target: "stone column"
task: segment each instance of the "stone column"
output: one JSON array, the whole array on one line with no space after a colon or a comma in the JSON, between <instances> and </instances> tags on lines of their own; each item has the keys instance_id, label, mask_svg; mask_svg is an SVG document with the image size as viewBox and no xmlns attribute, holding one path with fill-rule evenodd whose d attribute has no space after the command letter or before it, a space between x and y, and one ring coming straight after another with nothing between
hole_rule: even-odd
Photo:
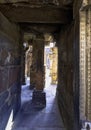
<instances>
[{"instance_id":1,"label":"stone column","mask_svg":"<svg viewBox=\"0 0 91 130\"><path fill-rule=\"evenodd\" d=\"M91 121L91 10L89 7L86 12L85 10L80 12L80 120L82 121L84 120Z\"/></svg>"},{"instance_id":2,"label":"stone column","mask_svg":"<svg viewBox=\"0 0 91 130\"><path fill-rule=\"evenodd\" d=\"M25 47L22 47L22 51L21 62L21 84L25 85L26 84L25 79L25 55L28 48L29 47L23 48Z\"/></svg>"},{"instance_id":3,"label":"stone column","mask_svg":"<svg viewBox=\"0 0 91 130\"><path fill-rule=\"evenodd\" d=\"M33 58L32 65L30 73L30 86L32 85L34 88L33 96L33 100L34 104L38 106L38 107L45 106L45 101L46 103L45 98L45 93L43 92L44 86L44 37L40 35L36 36L36 38L33 43L33 55L32 53Z\"/></svg>"},{"instance_id":4,"label":"stone column","mask_svg":"<svg viewBox=\"0 0 91 130\"><path fill-rule=\"evenodd\" d=\"M85 47L86 51L86 57L85 55L86 61L86 119L90 121L91 121L91 10L89 7L88 10L86 12L86 49Z\"/></svg>"},{"instance_id":5,"label":"stone column","mask_svg":"<svg viewBox=\"0 0 91 130\"><path fill-rule=\"evenodd\" d=\"M32 62L32 46L29 45L29 47L27 51L26 52L25 67L25 75L28 77L30 77L30 69Z\"/></svg>"},{"instance_id":6,"label":"stone column","mask_svg":"<svg viewBox=\"0 0 91 130\"><path fill-rule=\"evenodd\" d=\"M58 59L57 54L57 47L53 47L52 50L52 79L51 83L53 84L57 84L57 62L58 64L57 57Z\"/></svg>"},{"instance_id":7,"label":"stone column","mask_svg":"<svg viewBox=\"0 0 91 130\"><path fill-rule=\"evenodd\" d=\"M86 15L85 11L81 11L83 12L80 12L80 108L79 106L80 110L80 120L86 120L85 107L86 109L86 95L85 97L86 93L86 82L85 78L86 74L86 22L85 24L86 19Z\"/></svg>"}]
</instances>

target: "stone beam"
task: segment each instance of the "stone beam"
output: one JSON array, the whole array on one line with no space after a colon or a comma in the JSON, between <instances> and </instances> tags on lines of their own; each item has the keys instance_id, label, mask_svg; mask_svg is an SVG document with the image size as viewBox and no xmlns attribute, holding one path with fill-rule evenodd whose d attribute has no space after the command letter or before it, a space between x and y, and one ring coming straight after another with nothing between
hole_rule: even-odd
<instances>
[{"instance_id":1,"label":"stone beam","mask_svg":"<svg viewBox=\"0 0 91 130\"><path fill-rule=\"evenodd\" d=\"M20 31L19 27L12 23L0 12L0 33L8 37L8 38L17 42L17 40L20 40L18 39L20 35L19 33Z\"/></svg>"},{"instance_id":2,"label":"stone beam","mask_svg":"<svg viewBox=\"0 0 91 130\"><path fill-rule=\"evenodd\" d=\"M21 6L7 5L0 5L0 11L10 20L14 22L22 23L26 22L27 23L55 23L62 24L69 23L71 21L72 17L72 10L64 10L59 8L43 7L37 8L33 8L25 6Z\"/></svg>"},{"instance_id":3,"label":"stone beam","mask_svg":"<svg viewBox=\"0 0 91 130\"><path fill-rule=\"evenodd\" d=\"M0 3L3 3L1 4L6 3L10 3L21 2L25 2L27 0L7 0L9 1L4 0L0 0Z\"/></svg>"},{"instance_id":4,"label":"stone beam","mask_svg":"<svg viewBox=\"0 0 91 130\"><path fill-rule=\"evenodd\" d=\"M65 5L71 5L72 4L74 0L64 0L63 3Z\"/></svg>"},{"instance_id":5,"label":"stone beam","mask_svg":"<svg viewBox=\"0 0 91 130\"><path fill-rule=\"evenodd\" d=\"M58 31L60 28L60 24L31 24L23 23L21 24L20 25L21 29L25 32L31 33L31 32L35 34L46 33L52 33Z\"/></svg>"}]
</instances>

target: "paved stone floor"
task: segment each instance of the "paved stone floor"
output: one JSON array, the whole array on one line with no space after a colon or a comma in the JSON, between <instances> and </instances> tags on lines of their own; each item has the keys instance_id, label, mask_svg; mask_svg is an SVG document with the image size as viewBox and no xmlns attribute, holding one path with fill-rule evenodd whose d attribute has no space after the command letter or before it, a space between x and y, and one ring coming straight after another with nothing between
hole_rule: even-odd
<instances>
[{"instance_id":1,"label":"paved stone floor","mask_svg":"<svg viewBox=\"0 0 91 130\"><path fill-rule=\"evenodd\" d=\"M47 82L46 82L45 86L46 86L44 91L46 92L46 107L41 109L35 108L34 103L33 105L31 101L32 97L32 91L28 89L30 88L27 86L22 86L22 90L21 97L22 105L21 109L16 118L13 125L12 130L67 130L64 127L63 122L62 120L58 109L56 97L55 98L56 92L56 85L50 85L51 79L50 81L50 77L46 77Z\"/></svg>"},{"instance_id":2,"label":"paved stone floor","mask_svg":"<svg viewBox=\"0 0 91 130\"><path fill-rule=\"evenodd\" d=\"M38 109L34 107L34 106L31 102L32 95L32 91L29 90L28 87L23 87L22 94L22 107L16 118L14 123L13 126L12 130L65 130L60 114L58 110L57 102L56 99L55 94L56 90L56 86L55 85L51 85L51 86L45 89L46 93L46 99L47 103L45 108L42 109Z\"/></svg>"}]
</instances>

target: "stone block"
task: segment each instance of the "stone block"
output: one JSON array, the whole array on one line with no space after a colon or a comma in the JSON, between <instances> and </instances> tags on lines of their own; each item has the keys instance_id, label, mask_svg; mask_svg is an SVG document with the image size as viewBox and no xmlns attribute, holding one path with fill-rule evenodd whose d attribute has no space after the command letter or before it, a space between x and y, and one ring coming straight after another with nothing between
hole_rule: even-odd
<instances>
[{"instance_id":1,"label":"stone block","mask_svg":"<svg viewBox=\"0 0 91 130\"><path fill-rule=\"evenodd\" d=\"M35 89L33 93L32 102L33 102L35 107L40 108L42 108L46 106L46 93L42 91L36 90Z\"/></svg>"}]
</instances>

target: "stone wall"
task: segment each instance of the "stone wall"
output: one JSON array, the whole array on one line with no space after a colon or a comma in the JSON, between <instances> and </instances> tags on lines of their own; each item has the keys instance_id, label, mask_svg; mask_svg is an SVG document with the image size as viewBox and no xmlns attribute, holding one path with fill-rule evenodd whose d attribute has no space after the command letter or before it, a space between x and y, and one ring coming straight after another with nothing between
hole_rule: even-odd
<instances>
[{"instance_id":1,"label":"stone wall","mask_svg":"<svg viewBox=\"0 0 91 130\"><path fill-rule=\"evenodd\" d=\"M72 22L69 27L69 25L67 26L62 27L60 34L60 37L58 45L58 101L60 110L62 115L63 115L63 119L67 126L68 127L69 125L69 128L73 128L73 123L70 122L73 122L73 41L74 27Z\"/></svg>"},{"instance_id":2,"label":"stone wall","mask_svg":"<svg viewBox=\"0 0 91 130\"><path fill-rule=\"evenodd\" d=\"M63 25L65 26L61 28L59 39L57 44L58 46L58 87L57 91L58 99L59 102L58 102L61 114L62 114L64 122L66 126L67 130L77 130L81 129L79 127L79 10L81 6L81 0L77 1L78 0L74 0L73 11L73 21L67 25Z\"/></svg>"},{"instance_id":3,"label":"stone wall","mask_svg":"<svg viewBox=\"0 0 91 130\"><path fill-rule=\"evenodd\" d=\"M0 12L0 130L5 130L5 129L9 116L11 112L12 109L13 111L14 116L19 109L20 105L20 87L21 89L20 84L21 86L20 80L21 72L21 68L20 63L21 65L20 46L20 31L17 25L13 24L11 24Z\"/></svg>"}]
</instances>

